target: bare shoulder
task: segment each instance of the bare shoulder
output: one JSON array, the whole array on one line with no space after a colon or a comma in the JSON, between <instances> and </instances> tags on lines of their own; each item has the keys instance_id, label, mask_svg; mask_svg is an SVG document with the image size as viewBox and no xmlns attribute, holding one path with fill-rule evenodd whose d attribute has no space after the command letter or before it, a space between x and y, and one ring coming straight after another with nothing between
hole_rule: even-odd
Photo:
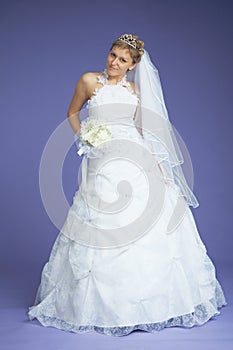
<instances>
[{"instance_id":1,"label":"bare shoulder","mask_svg":"<svg viewBox=\"0 0 233 350\"><path fill-rule=\"evenodd\" d=\"M97 76L102 72L87 72L83 74L80 79L81 79L83 83L88 84L95 84L97 81Z\"/></svg>"},{"instance_id":2,"label":"bare shoulder","mask_svg":"<svg viewBox=\"0 0 233 350\"><path fill-rule=\"evenodd\" d=\"M97 86L98 84L97 76L102 73L100 72L87 72L83 74L80 79L81 83L87 94L88 98L89 98L92 96L93 92Z\"/></svg>"},{"instance_id":3,"label":"bare shoulder","mask_svg":"<svg viewBox=\"0 0 233 350\"><path fill-rule=\"evenodd\" d=\"M97 76L102 73L100 72L86 72L80 77L79 82L83 89L87 92L87 96L90 97L95 89L98 83Z\"/></svg>"}]
</instances>

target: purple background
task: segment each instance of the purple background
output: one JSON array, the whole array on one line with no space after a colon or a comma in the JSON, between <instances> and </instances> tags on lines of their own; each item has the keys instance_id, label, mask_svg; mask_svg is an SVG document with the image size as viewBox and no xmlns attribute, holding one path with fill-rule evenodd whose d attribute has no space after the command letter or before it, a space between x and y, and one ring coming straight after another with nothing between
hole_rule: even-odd
<instances>
[{"instance_id":1,"label":"purple background","mask_svg":"<svg viewBox=\"0 0 233 350\"><path fill-rule=\"evenodd\" d=\"M47 1L1 1L0 9L1 27L0 33L1 43L1 134L1 185L1 236L0 240L1 292L1 321L0 330L3 334L0 349L41 349L47 341L47 349L75 349L89 346L98 349L117 349L121 346L134 349L141 348L146 345L146 349L154 348L154 341L162 349L169 348L171 343L179 349L205 341L206 348L217 348L217 341L223 342L226 350L232 340L231 302L232 290L231 276L233 237L232 230L232 150L232 78L233 48L232 1L186 1L182 0L150 1L145 0L89 1L61 0ZM135 33L145 42L145 46L159 71L170 119L184 140L191 156L194 172L194 191L201 205L193 211L200 235L214 264L229 305L223 309L217 321L211 321L203 327L190 330L169 329L154 335L135 332L124 338L112 338L95 334L76 335L41 326L35 322L28 322L25 309L33 303L43 265L47 261L58 230L52 223L43 207L39 186L39 165L44 146L52 132L66 117L67 110L77 81L84 72L104 70L108 51L113 40L123 33ZM64 189L70 205L77 186L76 178L78 159L73 146L65 159L63 171Z\"/></svg>"}]
</instances>

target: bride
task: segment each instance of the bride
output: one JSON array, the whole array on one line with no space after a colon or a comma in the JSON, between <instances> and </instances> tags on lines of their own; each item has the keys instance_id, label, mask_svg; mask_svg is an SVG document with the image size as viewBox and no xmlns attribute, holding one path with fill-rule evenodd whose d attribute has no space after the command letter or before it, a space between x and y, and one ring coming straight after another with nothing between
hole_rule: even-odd
<instances>
[{"instance_id":1,"label":"bride","mask_svg":"<svg viewBox=\"0 0 233 350\"><path fill-rule=\"evenodd\" d=\"M28 316L30 320L35 318L44 326L51 326L76 333L87 332L97 332L108 335L123 336L137 329L152 332L175 326L190 327L203 324L220 313L218 309L227 303L221 286L217 279L215 268L198 233L192 213L189 206L196 208L199 204L182 169L183 155L168 116L157 69L151 61L143 42L136 35L123 34L113 42L107 57L106 68L101 72L84 73L79 80L68 111L68 119L75 134L75 141L78 147L78 155L82 156L80 185L75 194L65 222L55 241L48 261L43 268L41 280L33 306L29 307ZM78 114L86 102L88 117L81 121Z\"/></svg>"}]
</instances>

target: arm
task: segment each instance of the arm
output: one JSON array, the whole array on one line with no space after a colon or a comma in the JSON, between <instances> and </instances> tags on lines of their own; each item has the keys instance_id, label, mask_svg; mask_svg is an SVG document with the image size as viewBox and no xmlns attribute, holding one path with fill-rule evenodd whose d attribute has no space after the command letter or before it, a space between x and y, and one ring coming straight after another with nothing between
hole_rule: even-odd
<instances>
[{"instance_id":1,"label":"arm","mask_svg":"<svg viewBox=\"0 0 233 350\"><path fill-rule=\"evenodd\" d=\"M141 110L140 106L138 106L133 119L136 121L136 128L142 137L146 140L146 139L143 134L142 129L142 121ZM161 172L163 176L165 183L168 184L169 182L169 180L165 170L161 163L157 160L156 159L156 164L158 165Z\"/></svg>"},{"instance_id":2,"label":"arm","mask_svg":"<svg viewBox=\"0 0 233 350\"><path fill-rule=\"evenodd\" d=\"M143 137L142 126L141 106L141 103L138 103L133 119L135 124L135 126L139 134ZM138 96L138 93L137 93L139 90L137 86L136 86L134 82L130 82L131 88L134 95Z\"/></svg>"},{"instance_id":3,"label":"arm","mask_svg":"<svg viewBox=\"0 0 233 350\"><path fill-rule=\"evenodd\" d=\"M135 124L136 128L142 137L144 138L144 136L142 130L142 121L141 108L141 104L138 104L133 120L135 121ZM167 175L162 165L159 161L156 161L156 163L159 167L164 179L165 183L168 184L169 182ZM135 93L136 93L135 89L135 85L132 85L134 83L131 83L131 86L132 86Z\"/></svg>"},{"instance_id":4,"label":"arm","mask_svg":"<svg viewBox=\"0 0 233 350\"><path fill-rule=\"evenodd\" d=\"M143 137L142 126L141 108L139 104L136 109L136 112L135 112L133 120L134 120L135 124L135 126L140 135Z\"/></svg>"},{"instance_id":5,"label":"arm","mask_svg":"<svg viewBox=\"0 0 233 350\"><path fill-rule=\"evenodd\" d=\"M163 175L164 180L167 185L169 182L167 175L162 165L158 162L159 167Z\"/></svg>"},{"instance_id":6,"label":"arm","mask_svg":"<svg viewBox=\"0 0 233 350\"><path fill-rule=\"evenodd\" d=\"M80 122L79 113L84 103L88 100L89 96L90 85L91 79L90 73L84 73L79 80L76 85L75 91L72 98L67 112L67 116L72 129L75 133L75 134L79 132L80 128Z\"/></svg>"}]
</instances>

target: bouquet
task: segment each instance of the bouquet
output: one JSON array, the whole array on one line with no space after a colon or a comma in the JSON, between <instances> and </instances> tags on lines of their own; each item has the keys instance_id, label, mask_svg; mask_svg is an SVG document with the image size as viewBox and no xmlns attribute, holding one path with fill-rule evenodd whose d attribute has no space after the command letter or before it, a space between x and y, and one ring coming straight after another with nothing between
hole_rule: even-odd
<instances>
[{"instance_id":1,"label":"bouquet","mask_svg":"<svg viewBox=\"0 0 233 350\"><path fill-rule=\"evenodd\" d=\"M79 133L79 138L80 140L78 144L79 149L77 153L81 155L88 152L92 147L97 147L103 143L110 140L112 138L112 134L110 126L106 125L103 124L103 120L99 120L95 118L89 117L86 120L81 122L81 125Z\"/></svg>"}]
</instances>

